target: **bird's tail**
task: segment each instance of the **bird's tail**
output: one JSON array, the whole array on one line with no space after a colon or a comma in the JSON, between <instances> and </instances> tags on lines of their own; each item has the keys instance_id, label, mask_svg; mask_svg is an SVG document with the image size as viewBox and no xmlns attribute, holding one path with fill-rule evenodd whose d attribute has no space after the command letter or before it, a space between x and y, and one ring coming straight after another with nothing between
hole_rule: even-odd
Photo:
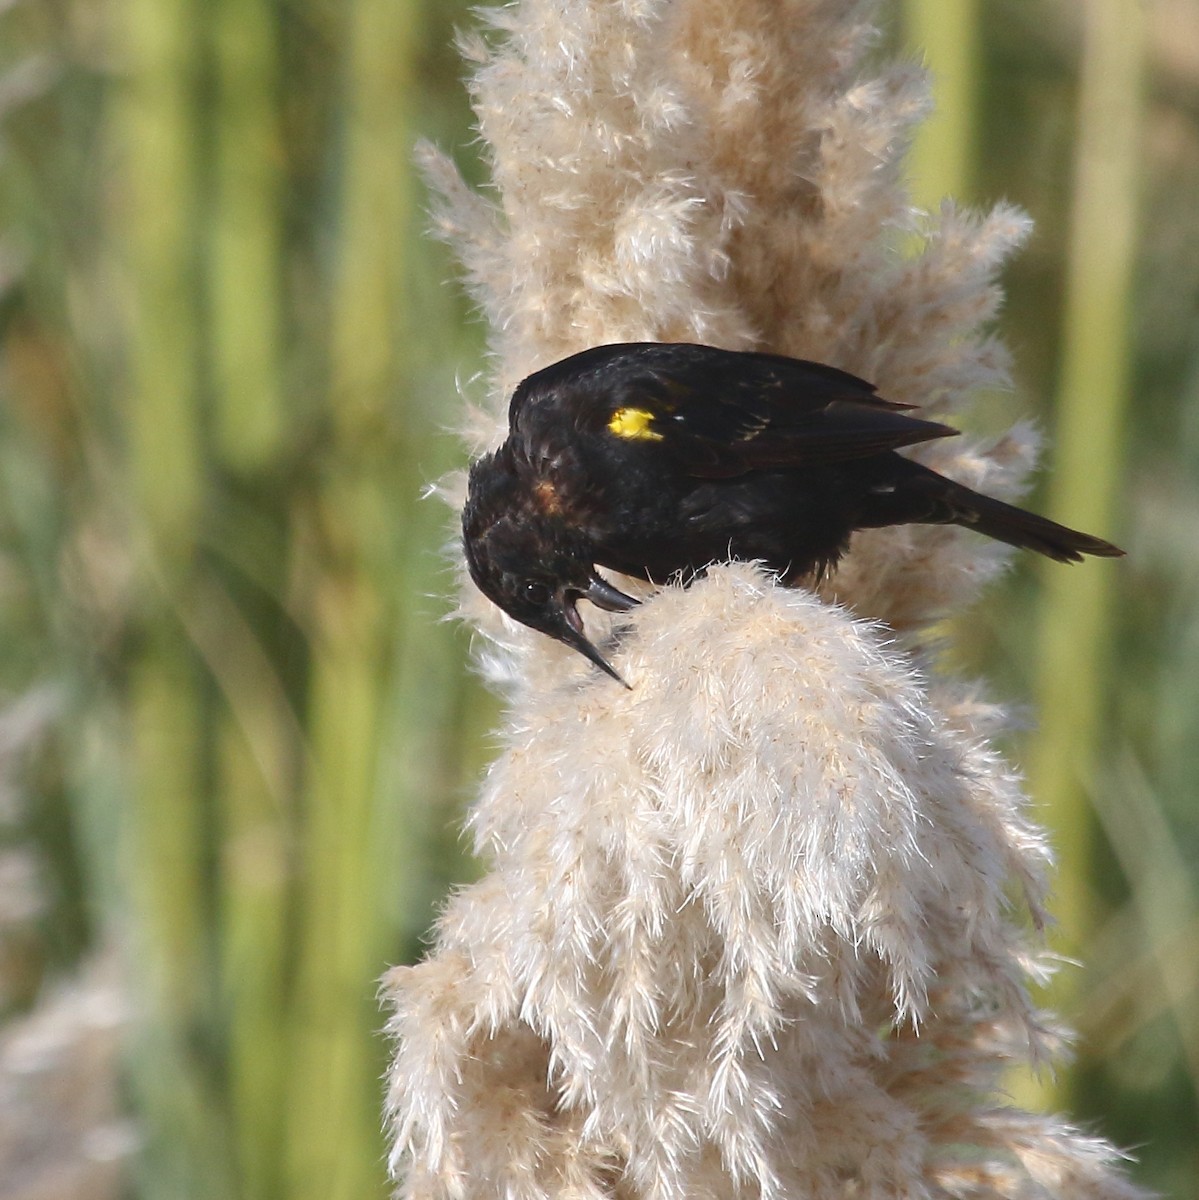
<instances>
[{"instance_id":1,"label":"bird's tail","mask_svg":"<svg viewBox=\"0 0 1199 1200\"><path fill-rule=\"evenodd\" d=\"M916 511L906 519L917 523L952 524L968 528L1015 547L1032 550L1061 562L1080 562L1085 556L1120 557L1125 552L1108 541L1067 527L1028 511L984 495L907 460L914 470L896 489L896 498L913 506Z\"/></svg>"}]
</instances>

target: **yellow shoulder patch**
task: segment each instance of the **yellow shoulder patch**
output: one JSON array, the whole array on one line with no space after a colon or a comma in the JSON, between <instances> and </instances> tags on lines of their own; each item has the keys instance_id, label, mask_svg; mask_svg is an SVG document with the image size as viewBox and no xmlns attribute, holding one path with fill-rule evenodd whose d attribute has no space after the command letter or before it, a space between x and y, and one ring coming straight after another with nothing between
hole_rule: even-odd
<instances>
[{"instance_id":1,"label":"yellow shoulder patch","mask_svg":"<svg viewBox=\"0 0 1199 1200\"><path fill-rule=\"evenodd\" d=\"M663 435L652 428L654 414L644 409L626 407L615 410L609 421L607 428L618 437L634 440L663 440Z\"/></svg>"}]
</instances>

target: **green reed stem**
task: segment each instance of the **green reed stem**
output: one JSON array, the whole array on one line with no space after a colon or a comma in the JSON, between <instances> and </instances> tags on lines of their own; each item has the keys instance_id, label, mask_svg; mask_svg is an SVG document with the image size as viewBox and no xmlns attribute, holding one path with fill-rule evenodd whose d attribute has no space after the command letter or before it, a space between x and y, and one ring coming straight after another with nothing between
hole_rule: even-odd
<instances>
[{"instance_id":1,"label":"green reed stem","mask_svg":"<svg viewBox=\"0 0 1199 1200\"><path fill-rule=\"evenodd\" d=\"M932 75L936 110L920 127L908 157L908 168L914 200L923 207L935 209L946 196L961 198L969 196L973 179L978 85L981 66L980 0L905 0L903 11L904 42L923 57Z\"/></svg>"},{"instance_id":2,"label":"green reed stem","mask_svg":"<svg viewBox=\"0 0 1199 1200\"><path fill-rule=\"evenodd\" d=\"M205 1066L194 1048L212 1033L207 918L202 870L203 818L199 803L202 716L197 698L194 663L180 631L163 619L131 670L129 698L134 768L130 840L131 860L126 882L136 920L134 977L144 1006L133 1055L134 1089L145 1124L145 1188L147 1193L224 1199L231 1185L224 1152L223 1105L207 1079Z\"/></svg>"},{"instance_id":3,"label":"green reed stem","mask_svg":"<svg viewBox=\"0 0 1199 1200\"><path fill-rule=\"evenodd\" d=\"M217 71L216 152L217 193L212 218L213 240L211 267L212 348L216 381L215 434L224 461L243 470L259 464L275 453L282 426L280 359L280 303L282 226L281 187L282 151L277 110L278 58L273 25L274 5L268 0L219 0L215 5L215 51Z\"/></svg>"},{"instance_id":4,"label":"green reed stem","mask_svg":"<svg viewBox=\"0 0 1199 1200\"><path fill-rule=\"evenodd\" d=\"M1122 438L1130 372L1130 293L1136 234L1144 18L1137 0L1099 0L1088 6L1083 54L1055 458L1048 507L1053 518L1090 531L1116 536L1121 486ZM1033 794L1045 804L1059 857L1054 910L1060 926L1053 945L1064 954L1077 955L1087 939L1093 897L1088 883L1093 827L1089 801L1101 741L1110 676L1107 649L1111 640L1111 602L1121 568L1110 561L1092 561L1077 567L1046 569L1036 706L1040 723L1030 774ZM1065 972L1054 999L1069 1014L1073 992L1071 973Z\"/></svg>"},{"instance_id":5,"label":"green reed stem","mask_svg":"<svg viewBox=\"0 0 1199 1200\"><path fill-rule=\"evenodd\" d=\"M110 134L119 174L113 232L126 285L129 368L124 412L133 500L133 534L140 606L133 625L138 635L127 678L132 760L127 884L134 919L135 975L144 992L139 1041L134 1054L134 1086L145 1118L147 1189L182 1189L175 1194L219 1196L227 1191L219 1105L196 1049L213 1035L203 826L202 707L194 659L177 618L179 595L191 577L201 493L197 376L197 331L200 326L195 282L196 156L202 141L195 101L195 15L188 0L128 0L119 10L119 36L124 72L110 113Z\"/></svg>"},{"instance_id":6,"label":"green reed stem","mask_svg":"<svg viewBox=\"0 0 1199 1200\"><path fill-rule=\"evenodd\" d=\"M139 511L150 535L149 552L165 564L186 562L193 546L201 483L196 386L198 317L194 284L197 165L194 156L200 140L194 97L194 21L189 0L126 0L120 29L127 70L111 124L126 185L118 233L124 248L130 289L128 422L130 462Z\"/></svg>"},{"instance_id":7,"label":"green reed stem","mask_svg":"<svg viewBox=\"0 0 1199 1200\"><path fill-rule=\"evenodd\" d=\"M221 587L208 585L188 624L223 697L215 716L215 779L221 824L220 980L227 1041L230 1121L241 1194L247 1200L265 1200L283 1193L282 1151L286 1096L290 782L287 764L295 757L300 730L257 631ZM282 254L284 242L276 7L268 0L220 0L214 5L213 46L216 72L215 177L209 268L215 449L223 465L242 476L277 465L282 441ZM224 529L220 549L230 562L242 558L249 539L243 526ZM277 595L284 585L259 563L257 583Z\"/></svg>"},{"instance_id":8,"label":"green reed stem","mask_svg":"<svg viewBox=\"0 0 1199 1200\"><path fill-rule=\"evenodd\" d=\"M399 587L392 551L394 520L387 501L400 484L388 451L392 407L404 362L400 347L403 241L410 224L407 87L418 6L385 0L356 0L347 12L346 123L337 271L330 345L333 464L323 482L313 518L324 551L308 599L312 663L309 703L312 762L306 805L305 905L289 1103L287 1162L289 1197L356 1200L385 1192L379 1117L382 1052L374 982L394 952L394 930L383 903L398 844L399 806L380 786Z\"/></svg>"}]
</instances>

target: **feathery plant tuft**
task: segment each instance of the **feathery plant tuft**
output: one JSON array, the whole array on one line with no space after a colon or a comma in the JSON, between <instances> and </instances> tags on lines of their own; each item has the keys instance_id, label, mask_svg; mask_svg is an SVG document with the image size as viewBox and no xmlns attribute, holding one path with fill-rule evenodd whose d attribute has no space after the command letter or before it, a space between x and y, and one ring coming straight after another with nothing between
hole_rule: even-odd
<instances>
[{"instance_id":1,"label":"feathery plant tuft","mask_svg":"<svg viewBox=\"0 0 1199 1200\"><path fill-rule=\"evenodd\" d=\"M1012 1062L1046 1063L1059 1053L1059 1033L1028 992L1049 970L1037 947L1049 854L1012 769L989 744L1005 717L959 681L927 674L920 633L974 599L1009 554L952 529L916 527L863 533L819 595L787 590L750 564L716 568L687 590L666 586L625 619L593 618L630 690L618 689L565 648L518 627L465 587L461 612L486 638L483 667L509 700L501 750L472 812L471 827L487 874L450 901L428 960L389 976L397 1049L389 1085L394 1167L404 1196L764 1197L935 1196L1138 1197L1111 1148L1060 1118L1024 1111L1004 1100L1002 1075ZM1007 354L989 328L1001 301L996 272L1029 231L1026 218L1007 204L977 215L947 202L934 217L913 209L901 177L904 152L929 103L924 73L905 63L872 65L877 5L811 1L519 3L486 13L487 31L463 40L496 199L472 192L438 151L424 151L442 234L455 248L488 326L495 366L489 405L470 416L466 440L476 450L503 438L505 396L522 375L589 344L627 340L694 340L820 359L875 380L883 393L938 415L962 412L976 389L1007 382ZM936 442L917 451L934 468L995 494L1016 494L1036 453L1034 434L1021 423L996 440Z\"/></svg>"}]
</instances>

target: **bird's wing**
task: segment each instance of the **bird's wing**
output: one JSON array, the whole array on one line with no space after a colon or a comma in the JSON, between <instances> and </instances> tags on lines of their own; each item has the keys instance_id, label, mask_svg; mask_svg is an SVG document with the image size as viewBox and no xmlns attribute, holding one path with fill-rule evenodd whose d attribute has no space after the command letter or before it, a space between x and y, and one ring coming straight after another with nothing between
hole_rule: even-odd
<instances>
[{"instance_id":1,"label":"bird's wing","mask_svg":"<svg viewBox=\"0 0 1199 1200\"><path fill-rule=\"evenodd\" d=\"M827 365L767 354L727 351L697 345L641 343L589 350L526 380L524 400L513 399L512 426L531 440L569 416L576 433L642 445L691 474L706 477L731 476L754 470L830 463L863 457L956 433L951 427L910 416L910 408L878 397L872 384Z\"/></svg>"}]
</instances>

